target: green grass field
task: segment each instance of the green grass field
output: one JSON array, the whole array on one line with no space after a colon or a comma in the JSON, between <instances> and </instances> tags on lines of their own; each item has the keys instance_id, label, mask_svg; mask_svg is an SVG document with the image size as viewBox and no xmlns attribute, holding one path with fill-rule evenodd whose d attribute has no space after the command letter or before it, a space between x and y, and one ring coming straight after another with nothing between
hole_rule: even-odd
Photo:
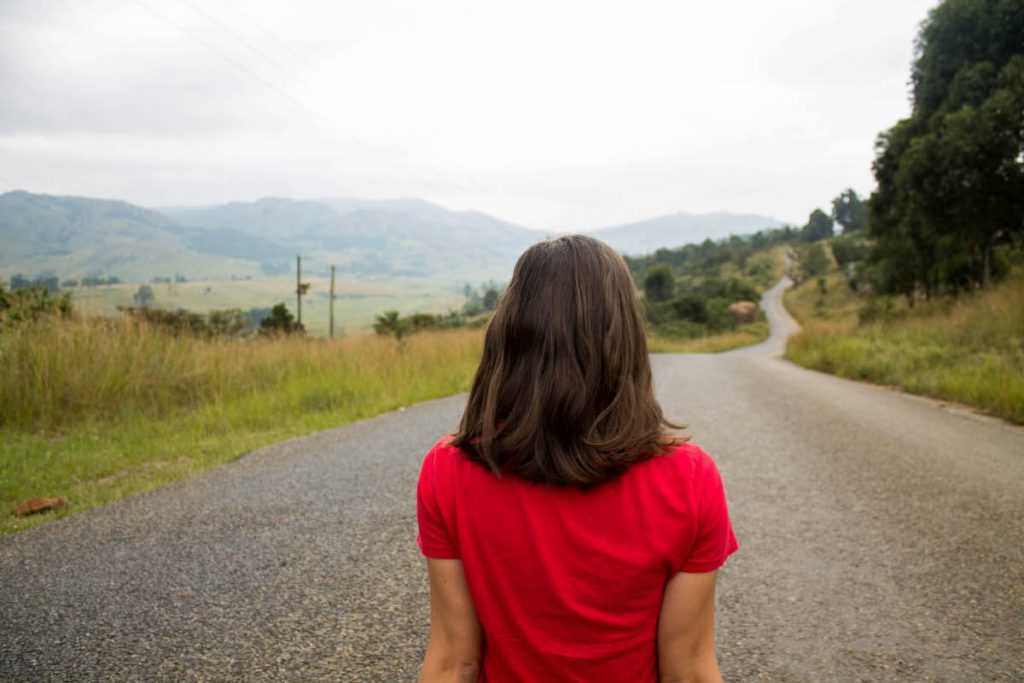
<instances>
[{"instance_id":1,"label":"green grass field","mask_svg":"<svg viewBox=\"0 0 1024 683\"><path fill-rule=\"evenodd\" d=\"M807 281L786 294L786 305L805 329L789 341L785 357L803 366L849 378L898 387L906 391L967 404L1019 424L1024 424L1024 274L1018 274L988 291L967 293L956 299L935 300L910 308L901 300L890 301L891 309L877 321L860 325L858 313L866 303L851 292L837 273L827 277L827 292L822 298L816 281Z\"/></svg>"}]
</instances>

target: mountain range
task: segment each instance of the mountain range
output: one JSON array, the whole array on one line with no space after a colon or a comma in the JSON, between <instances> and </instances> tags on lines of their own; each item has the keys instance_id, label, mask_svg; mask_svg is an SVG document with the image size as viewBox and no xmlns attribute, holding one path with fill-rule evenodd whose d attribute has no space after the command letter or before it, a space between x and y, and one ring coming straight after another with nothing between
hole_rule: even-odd
<instances>
[{"instance_id":1,"label":"mountain range","mask_svg":"<svg viewBox=\"0 0 1024 683\"><path fill-rule=\"evenodd\" d=\"M494 278L506 280L517 257L527 246L552 234L519 226L480 212L456 211L419 199L370 200L347 198L308 200L273 198L204 207L145 208L120 201L44 195L15 191L0 196L0 277L54 275L60 278L114 275L125 281L145 282L157 277L181 275L193 280L271 277L293 272L295 254L302 254L304 274L324 274L333 263L342 275L364 278L423 278L472 281ZM682 213L591 232L624 253L643 254L661 248L775 227L780 222L763 216L720 213L701 215Z\"/></svg>"}]
</instances>

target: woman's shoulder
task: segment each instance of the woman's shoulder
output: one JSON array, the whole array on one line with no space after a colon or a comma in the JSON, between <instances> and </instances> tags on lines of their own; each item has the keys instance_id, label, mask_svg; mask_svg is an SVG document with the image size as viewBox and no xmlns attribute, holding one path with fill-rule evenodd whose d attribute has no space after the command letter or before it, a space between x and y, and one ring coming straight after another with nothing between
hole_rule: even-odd
<instances>
[{"instance_id":1,"label":"woman's shoulder","mask_svg":"<svg viewBox=\"0 0 1024 683\"><path fill-rule=\"evenodd\" d=\"M458 457L463 453L454 443L454 435L450 434L446 434L438 439L430 448L426 454L426 458L440 461L453 459Z\"/></svg>"},{"instance_id":2,"label":"woman's shoulder","mask_svg":"<svg viewBox=\"0 0 1024 683\"><path fill-rule=\"evenodd\" d=\"M427 452L424 458L424 465L428 465L433 471L454 469L463 467L470 462L465 452L453 443L454 435L446 434L438 439Z\"/></svg>"},{"instance_id":3,"label":"woman's shoulder","mask_svg":"<svg viewBox=\"0 0 1024 683\"><path fill-rule=\"evenodd\" d=\"M712 472L717 472L717 467L711 456L699 445L690 441L685 441L672 446L666 451L636 465L630 469L649 470L649 474L656 476L663 476L667 471L678 477L689 478L701 478Z\"/></svg>"}]
</instances>

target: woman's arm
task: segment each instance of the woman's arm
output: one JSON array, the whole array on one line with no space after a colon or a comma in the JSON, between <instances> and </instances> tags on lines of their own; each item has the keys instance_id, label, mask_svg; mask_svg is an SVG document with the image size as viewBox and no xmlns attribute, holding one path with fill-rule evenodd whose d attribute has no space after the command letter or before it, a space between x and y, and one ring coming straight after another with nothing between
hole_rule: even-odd
<instances>
[{"instance_id":1,"label":"woman's arm","mask_svg":"<svg viewBox=\"0 0 1024 683\"><path fill-rule=\"evenodd\" d=\"M418 683L475 683L478 679L482 649L482 631L470 596L461 561L457 559L427 559L430 586L431 620L428 646Z\"/></svg>"},{"instance_id":2,"label":"woman's arm","mask_svg":"<svg viewBox=\"0 0 1024 683\"><path fill-rule=\"evenodd\" d=\"M714 621L715 590L717 578L717 571L702 573L679 573L669 580L664 594L658 627L658 652L661 683L721 683L723 679L720 674L715 650Z\"/></svg>"}]
</instances>

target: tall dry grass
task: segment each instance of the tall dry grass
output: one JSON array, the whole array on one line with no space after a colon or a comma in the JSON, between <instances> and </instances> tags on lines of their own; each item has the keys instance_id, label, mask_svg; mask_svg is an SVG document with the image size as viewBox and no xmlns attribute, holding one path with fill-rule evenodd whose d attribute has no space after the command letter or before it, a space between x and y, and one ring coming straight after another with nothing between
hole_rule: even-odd
<instances>
[{"instance_id":1,"label":"tall dry grass","mask_svg":"<svg viewBox=\"0 0 1024 683\"><path fill-rule=\"evenodd\" d=\"M869 324L857 324L855 311L830 316L829 308L817 315L807 304L810 299L806 292L796 292L787 301L805 324L805 329L790 341L785 356L799 364L845 377L900 387L911 392L970 404L1012 421L1024 424L1024 275L1019 275L988 291L967 294L955 299L937 300L910 308L900 305L890 319Z\"/></svg>"},{"instance_id":2,"label":"tall dry grass","mask_svg":"<svg viewBox=\"0 0 1024 683\"><path fill-rule=\"evenodd\" d=\"M130 320L105 319L51 320L5 329L0 338L0 510L8 511L16 501L39 496L64 496L70 505L55 516L70 514L201 472L265 445L467 389L478 364L482 343L482 330L420 333L400 342L374 335L335 341L286 337L232 341L177 336ZM22 519L0 512L0 534L45 522L55 515ZM437 425L439 434L455 425Z\"/></svg>"},{"instance_id":3,"label":"tall dry grass","mask_svg":"<svg viewBox=\"0 0 1024 683\"><path fill-rule=\"evenodd\" d=\"M417 334L399 344L394 339L370 336L333 341L292 337L260 338L248 340L206 340L176 335L126 319L89 318L70 321L51 319L17 327L0 335L0 367L4 368L0 391L0 424L20 429L58 429L77 423L131 416L152 419L210 404L235 402L270 390L291 397L297 409L328 410L371 397L391 394L397 399L462 390L478 359L482 336L478 330Z\"/></svg>"}]
</instances>

